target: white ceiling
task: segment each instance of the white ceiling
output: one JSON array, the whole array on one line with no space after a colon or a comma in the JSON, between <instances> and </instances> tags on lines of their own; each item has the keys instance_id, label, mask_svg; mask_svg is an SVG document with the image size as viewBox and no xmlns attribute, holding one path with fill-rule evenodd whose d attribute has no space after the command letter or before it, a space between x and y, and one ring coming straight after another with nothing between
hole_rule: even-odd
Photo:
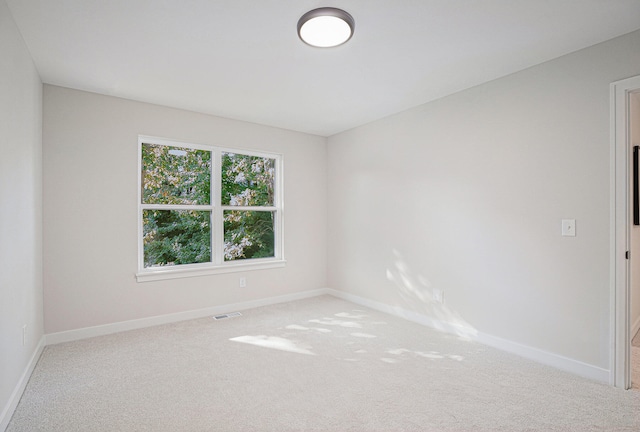
<instances>
[{"instance_id":1,"label":"white ceiling","mask_svg":"<svg viewBox=\"0 0 640 432\"><path fill-rule=\"evenodd\" d=\"M32 55L43 82L78 89L201 112L325 136L351 128L635 30L640 28L640 0L335 0L327 3L314 0L6 0ZM295 31L298 18L309 10L323 6L341 7L354 16L356 23L355 35L346 45L328 49L311 48L300 41Z\"/></svg>"}]
</instances>

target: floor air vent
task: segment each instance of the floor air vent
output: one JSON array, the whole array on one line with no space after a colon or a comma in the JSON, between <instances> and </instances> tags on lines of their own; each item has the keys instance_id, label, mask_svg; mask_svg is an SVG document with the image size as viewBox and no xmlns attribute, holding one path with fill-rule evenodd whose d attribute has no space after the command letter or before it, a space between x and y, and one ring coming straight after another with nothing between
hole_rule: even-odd
<instances>
[{"instance_id":1,"label":"floor air vent","mask_svg":"<svg viewBox=\"0 0 640 432\"><path fill-rule=\"evenodd\" d=\"M243 315L239 312L231 312L233 313L224 314L213 316L213 319L216 320L220 320L237 317Z\"/></svg>"}]
</instances>

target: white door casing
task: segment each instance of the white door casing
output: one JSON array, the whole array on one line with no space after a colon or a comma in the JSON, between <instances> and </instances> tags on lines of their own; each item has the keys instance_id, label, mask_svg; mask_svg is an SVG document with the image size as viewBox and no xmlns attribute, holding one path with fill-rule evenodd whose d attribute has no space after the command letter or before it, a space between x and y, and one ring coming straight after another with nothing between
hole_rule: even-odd
<instances>
[{"instance_id":1,"label":"white door casing","mask_svg":"<svg viewBox=\"0 0 640 432\"><path fill-rule=\"evenodd\" d=\"M610 131L611 196L610 293L611 332L610 383L620 388L627 389L631 387L630 364L630 275L628 253L630 249L630 206L629 202L630 182L629 162L631 153L630 132L630 94L634 91L640 89L640 76L630 78L610 84L610 100L611 108Z\"/></svg>"}]
</instances>

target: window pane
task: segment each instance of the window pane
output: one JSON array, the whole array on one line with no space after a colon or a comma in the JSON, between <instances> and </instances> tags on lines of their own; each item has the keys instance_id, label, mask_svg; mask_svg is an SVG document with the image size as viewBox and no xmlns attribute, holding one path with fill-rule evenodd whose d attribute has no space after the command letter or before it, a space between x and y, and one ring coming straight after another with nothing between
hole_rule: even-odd
<instances>
[{"instance_id":1,"label":"window pane","mask_svg":"<svg viewBox=\"0 0 640 432\"><path fill-rule=\"evenodd\" d=\"M144 264L145 268L149 267L211 262L210 211L172 210L143 210L143 226Z\"/></svg>"},{"instance_id":2,"label":"window pane","mask_svg":"<svg viewBox=\"0 0 640 432\"><path fill-rule=\"evenodd\" d=\"M224 257L225 261L254 258L274 257L274 213L267 211L246 211L224 210Z\"/></svg>"},{"instance_id":3,"label":"window pane","mask_svg":"<svg viewBox=\"0 0 640 432\"><path fill-rule=\"evenodd\" d=\"M274 197L275 159L229 153L222 153L222 204L234 206L274 206Z\"/></svg>"},{"instance_id":4,"label":"window pane","mask_svg":"<svg viewBox=\"0 0 640 432\"><path fill-rule=\"evenodd\" d=\"M211 158L211 152L202 150L144 143L142 147L142 203L147 204L161 204L206 205L210 204Z\"/></svg>"}]
</instances>

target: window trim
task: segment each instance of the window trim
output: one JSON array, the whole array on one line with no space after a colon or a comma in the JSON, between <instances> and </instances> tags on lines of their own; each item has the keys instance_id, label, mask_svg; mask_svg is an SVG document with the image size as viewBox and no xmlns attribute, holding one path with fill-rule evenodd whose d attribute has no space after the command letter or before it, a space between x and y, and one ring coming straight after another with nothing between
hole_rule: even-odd
<instances>
[{"instance_id":1,"label":"window trim","mask_svg":"<svg viewBox=\"0 0 640 432\"><path fill-rule=\"evenodd\" d=\"M145 135L138 135L137 191L137 220L138 270L135 275L137 282L141 282L228 273L268 269L284 267L286 263L284 256L284 216L283 177L284 167L283 154L238 148L199 144ZM142 203L142 147L144 143L210 151L212 155L211 178L211 202L207 205L163 205ZM183 264L175 266L144 268L143 210L158 208L169 210L199 210L211 212L211 261L206 263ZM230 153L275 159L275 176L274 206L234 206L222 205L221 194L221 153ZM223 214L225 210L270 211L274 212L274 257L262 258L252 258L234 261L224 261L224 229Z\"/></svg>"}]
</instances>

